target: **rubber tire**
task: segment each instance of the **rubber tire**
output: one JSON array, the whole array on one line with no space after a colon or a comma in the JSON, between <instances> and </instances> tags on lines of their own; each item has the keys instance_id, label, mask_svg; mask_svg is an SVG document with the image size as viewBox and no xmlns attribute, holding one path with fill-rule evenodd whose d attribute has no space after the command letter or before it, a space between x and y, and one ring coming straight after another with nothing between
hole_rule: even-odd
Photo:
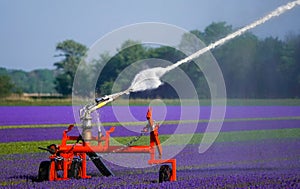
<instances>
[{"instance_id":1,"label":"rubber tire","mask_svg":"<svg viewBox=\"0 0 300 189\"><path fill-rule=\"evenodd\" d=\"M38 172L38 181L48 181L49 179L50 168L51 162L49 161L42 161L40 164Z\"/></svg>"},{"instance_id":2,"label":"rubber tire","mask_svg":"<svg viewBox=\"0 0 300 189\"><path fill-rule=\"evenodd\" d=\"M171 180L172 172L172 170L169 165L163 165L160 167L159 174L159 183L166 182Z\"/></svg>"},{"instance_id":3,"label":"rubber tire","mask_svg":"<svg viewBox=\"0 0 300 189\"><path fill-rule=\"evenodd\" d=\"M68 177L70 178L74 178L79 179L80 177L80 173L82 165L82 163L77 161L73 161L69 170L68 171Z\"/></svg>"}]
</instances>

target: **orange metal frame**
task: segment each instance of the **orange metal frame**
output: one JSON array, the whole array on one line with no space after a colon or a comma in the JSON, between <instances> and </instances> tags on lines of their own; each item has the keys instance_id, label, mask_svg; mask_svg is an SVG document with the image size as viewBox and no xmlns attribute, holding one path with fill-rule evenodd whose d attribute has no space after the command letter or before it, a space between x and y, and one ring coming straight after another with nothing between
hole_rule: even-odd
<instances>
[{"instance_id":1,"label":"orange metal frame","mask_svg":"<svg viewBox=\"0 0 300 189\"><path fill-rule=\"evenodd\" d=\"M87 152L106 153L150 153L150 159L147 163L151 165L156 164L170 163L172 166L172 175L170 181L176 181L176 159L155 159L155 144L160 145L160 141L150 136L150 142L149 146L129 146L123 149L122 150L122 146L111 146L109 143L110 138L110 134L116 129L112 126L110 130L106 131L106 135L101 137L99 141L99 137L92 137L94 141L98 141L98 145L92 145L87 141L83 141L82 143L72 144L67 144L67 141L76 141L80 140L79 136L68 136L67 133L73 129L74 125L70 125L67 130L63 131L62 142L58 147L57 152L49 157L51 161L50 170L49 181L60 180L68 180L68 171L70 168L74 157L78 157L82 159L82 166L79 174L81 178L91 178L87 174L86 167L87 159L86 161ZM63 176L61 179L57 175L57 171L63 170ZM64 159L60 161L56 161L60 157Z\"/></svg>"}]
</instances>

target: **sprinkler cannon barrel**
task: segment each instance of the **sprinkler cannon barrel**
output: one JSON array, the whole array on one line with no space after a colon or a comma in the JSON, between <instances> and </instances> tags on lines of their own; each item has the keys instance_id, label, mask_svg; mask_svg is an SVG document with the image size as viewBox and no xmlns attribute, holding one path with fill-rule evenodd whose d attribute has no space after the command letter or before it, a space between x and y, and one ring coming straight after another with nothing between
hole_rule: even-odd
<instances>
[{"instance_id":1,"label":"sprinkler cannon barrel","mask_svg":"<svg viewBox=\"0 0 300 189\"><path fill-rule=\"evenodd\" d=\"M104 97L96 98L94 103L85 105L80 111L79 114L80 114L80 118L82 125L82 135L84 140L89 141L92 139L92 134L91 130L92 126L92 118L91 114L98 109L99 109L104 106L110 102L111 102L123 95L126 94L130 93L132 91L131 89L127 89L127 90L109 95L105 95ZM99 128L99 134L98 132L99 138L103 135L102 134Z\"/></svg>"},{"instance_id":2,"label":"sprinkler cannon barrel","mask_svg":"<svg viewBox=\"0 0 300 189\"><path fill-rule=\"evenodd\" d=\"M115 100L121 96L125 94L129 94L132 90L133 89L127 89L127 90L117 93L112 94L110 95L106 95L103 97L97 98L95 99L95 103L91 104L89 104L85 105L81 110L80 108L80 118L83 118L87 116L87 114L89 114L102 107L106 105L106 104Z\"/></svg>"}]
</instances>

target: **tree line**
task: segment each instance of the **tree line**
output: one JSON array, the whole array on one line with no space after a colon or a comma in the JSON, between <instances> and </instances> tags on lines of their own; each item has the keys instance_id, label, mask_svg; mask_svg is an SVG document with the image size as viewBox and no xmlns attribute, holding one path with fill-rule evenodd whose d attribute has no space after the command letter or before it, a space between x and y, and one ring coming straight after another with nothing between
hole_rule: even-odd
<instances>
[{"instance_id":1,"label":"tree line","mask_svg":"<svg viewBox=\"0 0 300 189\"><path fill-rule=\"evenodd\" d=\"M226 86L227 96L230 98L298 98L300 94L300 35L292 34L288 34L285 39L281 39L272 37L261 39L250 32L244 34L211 51L219 65L223 74ZM110 94L115 81L121 72L133 63L141 60L154 58L166 60L174 63L179 60L187 56L173 47L161 46L152 47L129 40L123 43L116 55L112 57L109 53L100 54L98 59L94 60L93 64L89 68L88 72L93 72L98 66L103 66L103 70L99 78L90 78L97 81L96 90L97 95L101 95ZM68 40L58 43L56 48L58 55L61 59L53 65L56 67L56 73L52 82L56 91L64 95L70 95L72 92L73 83L77 67L80 61L88 50L86 46L72 40ZM190 32L195 35L207 45L235 31L233 27L225 22L212 23L203 30L205 31L194 30ZM210 95L207 82L201 70L193 63L181 65L180 67L188 76L193 83L200 98L210 98ZM153 98L157 97L166 98L177 98L177 94L169 84L166 83L155 90L132 94L132 98ZM120 89L129 85L131 80L125 80L121 82ZM173 78L176 82L180 82L180 78ZM184 38L181 44L184 45Z\"/></svg>"},{"instance_id":2,"label":"tree line","mask_svg":"<svg viewBox=\"0 0 300 189\"><path fill-rule=\"evenodd\" d=\"M27 72L22 70L16 70L12 69L0 68L0 97L3 97L8 96L12 93L18 94L20 95L23 93L58 93L55 89L55 84L54 84L56 72L55 70L45 69L39 69Z\"/></svg>"}]
</instances>

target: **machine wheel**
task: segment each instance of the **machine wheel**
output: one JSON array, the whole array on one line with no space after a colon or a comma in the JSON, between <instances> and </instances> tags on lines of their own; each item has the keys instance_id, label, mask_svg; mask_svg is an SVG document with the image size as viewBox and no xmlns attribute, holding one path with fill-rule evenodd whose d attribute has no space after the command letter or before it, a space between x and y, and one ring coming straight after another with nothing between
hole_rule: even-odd
<instances>
[{"instance_id":1,"label":"machine wheel","mask_svg":"<svg viewBox=\"0 0 300 189\"><path fill-rule=\"evenodd\" d=\"M77 179L81 177L80 172L81 174L81 169L82 165L81 162L75 161L73 161L69 170L68 171L68 177L71 178L75 178Z\"/></svg>"},{"instance_id":2,"label":"machine wheel","mask_svg":"<svg viewBox=\"0 0 300 189\"><path fill-rule=\"evenodd\" d=\"M169 165L163 165L160 167L159 174L159 183L166 182L166 181L170 181L172 174L172 170Z\"/></svg>"},{"instance_id":3,"label":"machine wheel","mask_svg":"<svg viewBox=\"0 0 300 189\"><path fill-rule=\"evenodd\" d=\"M50 166L51 162L49 161L42 161L40 164L38 172L38 181L45 181L49 180Z\"/></svg>"}]
</instances>

